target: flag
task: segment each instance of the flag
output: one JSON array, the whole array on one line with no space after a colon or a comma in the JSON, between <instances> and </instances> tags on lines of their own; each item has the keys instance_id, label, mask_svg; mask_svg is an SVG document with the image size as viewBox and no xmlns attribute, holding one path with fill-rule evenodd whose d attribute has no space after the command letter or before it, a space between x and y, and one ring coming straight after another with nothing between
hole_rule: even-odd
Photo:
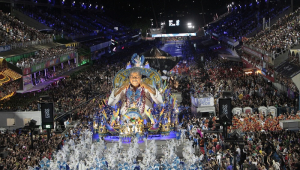
<instances>
[{"instance_id":1,"label":"flag","mask_svg":"<svg viewBox=\"0 0 300 170\"><path fill-rule=\"evenodd\" d=\"M163 90L163 92L164 94L167 90L167 86L165 86Z\"/></svg>"},{"instance_id":2,"label":"flag","mask_svg":"<svg viewBox=\"0 0 300 170\"><path fill-rule=\"evenodd\" d=\"M165 109L163 108L160 113L160 118L163 114Z\"/></svg>"}]
</instances>

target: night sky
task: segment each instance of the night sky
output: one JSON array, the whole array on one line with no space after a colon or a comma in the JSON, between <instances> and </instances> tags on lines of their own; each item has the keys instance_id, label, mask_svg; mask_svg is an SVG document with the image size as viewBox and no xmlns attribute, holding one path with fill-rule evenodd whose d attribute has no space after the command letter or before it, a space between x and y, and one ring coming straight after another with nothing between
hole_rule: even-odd
<instances>
[{"instance_id":1,"label":"night sky","mask_svg":"<svg viewBox=\"0 0 300 170\"><path fill-rule=\"evenodd\" d=\"M110 15L121 16L127 16L126 22L130 22L129 18L133 18L135 20L132 22L136 22L135 18L142 20L149 20L150 18L158 22L166 20L171 17L189 17L193 20L197 20L201 26L203 23L203 17L202 13L206 14L205 15L205 23L212 21L214 16L218 15L219 16L227 12L227 5L234 3L235 6L241 6L240 10L244 10L251 7L248 6L253 3L254 9L261 10L268 7L267 6L268 3L276 3L280 5L286 4L290 3L290 0L258 0L260 2L259 5L255 5L257 0L142 0L138 1L134 0L102 0L97 3L102 3L107 12L109 11ZM156 26L154 21L154 27Z\"/></svg>"},{"instance_id":2,"label":"night sky","mask_svg":"<svg viewBox=\"0 0 300 170\"><path fill-rule=\"evenodd\" d=\"M153 19L153 23L152 27L160 26L160 23L166 21L170 18L187 18L195 22L201 27L206 23L206 24L212 21L216 14L219 16L227 12L227 6L233 2L235 6L241 6L240 10L249 9L252 2L252 10L262 10L267 8L268 4L275 4L281 5L290 4L291 0L138 0L68 0L47 0L27 0L31 2L36 2L37 7L41 3L48 4L52 4L53 10L64 7L66 12L69 10L79 10L82 12L91 12L91 11L99 13L103 12L107 15L115 19L128 26L139 27L141 24L151 26L151 22L150 19ZM294 5L299 5L300 0L294 0ZM2 6L4 11L8 10L7 6ZM85 11L82 6L84 2L85 6ZM260 2L259 5L256 5L257 1ZM58 12L64 11L59 9ZM95 9L96 5L98 9Z\"/></svg>"}]
</instances>

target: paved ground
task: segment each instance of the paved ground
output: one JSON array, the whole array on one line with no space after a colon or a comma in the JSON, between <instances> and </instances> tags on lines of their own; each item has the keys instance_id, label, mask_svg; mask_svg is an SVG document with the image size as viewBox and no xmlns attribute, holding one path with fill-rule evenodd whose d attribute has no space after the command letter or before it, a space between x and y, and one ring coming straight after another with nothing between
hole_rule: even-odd
<instances>
[{"instance_id":1,"label":"paved ground","mask_svg":"<svg viewBox=\"0 0 300 170\"><path fill-rule=\"evenodd\" d=\"M182 50L181 46L183 45L184 41L166 41L165 45L162 47L160 49L172 55L173 56L182 57Z\"/></svg>"}]
</instances>

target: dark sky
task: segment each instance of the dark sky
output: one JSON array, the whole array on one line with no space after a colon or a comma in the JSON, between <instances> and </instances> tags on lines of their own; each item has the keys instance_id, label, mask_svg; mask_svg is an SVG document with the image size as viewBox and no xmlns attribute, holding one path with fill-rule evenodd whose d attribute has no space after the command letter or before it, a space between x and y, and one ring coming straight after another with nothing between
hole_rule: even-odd
<instances>
[{"instance_id":1,"label":"dark sky","mask_svg":"<svg viewBox=\"0 0 300 170\"><path fill-rule=\"evenodd\" d=\"M235 6L241 5L243 8L246 4L249 8L249 3L255 3L258 1L262 4L271 3L288 3L292 0L69 0L65 0L63 6L74 9L78 9L82 12L86 12L82 8L83 2L86 6L86 9L95 9L96 4L98 7L96 12L99 13L102 6L106 14L126 25L132 25L141 22L146 22L150 24L150 19L153 19L155 28L156 21L158 26L160 22L166 21L170 18L179 18L183 17L202 22L202 23L198 25L203 25L204 22L207 23L213 20L213 17L217 15L219 16L227 12L227 5L233 2ZM33 0L42 3L49 3L54 4L59 7L62 5L62 0ZM74 7L71 3L76 2ZM265 5L262 5L261 9L263 9ZM300 0L293 0L295 1L300 2ZM91 8L88 7L91 3ZM203 18L203 13L205 14Z\"/></svg>"},{"instance_id":2,"label":"dark sky","mask_svg":"<svg viewBox=\"0 0 300 170\"><path fill-rule=\"evenodd\" d=\"M256 3L257 0L139 0L141 1L133 0L102 0L97 3L103 4L105 9L109 12L116 16L115 18L119 16L126 16L126 19L133 18L138 18L141 20L145 19L147 20L151 19L155 19L159 22L165 20L170 17L189 17L195 20L203 20L202 12L204 12L205 16L206 23L210 22L216 14L219 16L223 14L227 11L227 5L234 3L234 5L245 7L246 4L249 9L249 4ZM289 3L291 0L259 0L261 7L254 7L264 9L267 3Z\"/></svg>"},{"instance_id":3,"label":"dark sky","mask_svg":"<svg viewBox=\"0 0 300 170\"><path fill-rule=\"evenodd\" d=\"M215 15L216 11L220 15L227 11L226 6L233 1L231 0L172 0L142 0L138 1L134 0L111 0L107 1L103 0L97 3L102 3L107 12L112 12L112 15L118 16L127 16L127 18L138 18L141 20L145 19L149 20L150 18L155 20L155 17L158 23L160 20L164 20L169 17L179 17L186 16L184 17L190 16L195 18L200 17L202 13L202 9L208 15ZM207 17L209 18L214 19L211 17ZM201 7L203 3L203 8Z\"/></svg>"}]
</instances>

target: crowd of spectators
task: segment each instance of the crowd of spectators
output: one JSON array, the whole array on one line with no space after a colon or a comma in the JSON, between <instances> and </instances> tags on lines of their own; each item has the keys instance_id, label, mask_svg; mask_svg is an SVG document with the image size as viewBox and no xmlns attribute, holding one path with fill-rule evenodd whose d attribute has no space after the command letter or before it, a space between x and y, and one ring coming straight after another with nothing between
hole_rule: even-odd
<instances>
[{"instance_id":1,"label":"crowd of spectators","mask_svg":"<svg viewBox=\"0 0 300 170\"><path fill-rule=\"evenodd\" d=\"M28 169L29 166L34 167L34 165L38 165L40 161L44 158L51 159L53 152L55 152L62 143L63 145L64 138L59 135L55 135L54 133L48 141L46 135L38 134L33 135L33 149L31 146L31 142L29 134L31 132L25 132L21 130L17 130L11 133L5 132L0 135L0 145L5 147L5 152L8 154L6 158L0 158L0 168L4 170L21 170Z\"/></svg>"},{"instance_id":2,"label":"crowd of spectators","mask_svg":"<svg viewBox=\"0 0 300 170\"><path fill-rule=\"evenodd\" d=\"M48 94L53 102L56 113L61 112L65 113L71 111L71 114L63 118L68 121L81 120L81 124L68 130L67 136L61 137L53 134L48 142L43 135L35 135L35 141L31 149L29 136L22 132L5 133L0 135L0 144L7 146L8 157L0 160L0 164L5 169L23 169L29 166L37 165L42 158L46 157L50 159L55 150L61 148L66 138L79 139L80 131L89 128L89 122L91 122L101 100L109 95L112 88L112 81L115 73L125 67L133 53L143 52L155 45L155 42L144 42L134 47L129 47L120 52L113 55L104 57L93 65L70 76L48 86L40 92L32 92L25 94L18 94L1 105L1 110L39 110L40 95ZM292 112L281 115L273 118L270 114L255 113L251 115L234 116L234 120L238 123L229 132L239 129L246 143L243 147L226 144L223 137L216 134L204 134L200 131L208 129L206 119L199 119L192 116L185 115L182 121L182 129L187 129L187 137L195 142L194 146L200 150L200 158L204 167L208 169L232 169L236 156L236 164L239 169L249 169L253 167L264 170L269 169L279 170L282 166L286 169L296 169L300 160L299 150L300 132L284 131L278 125L278 120L300 118ZM199 65L189 63L180 65L172 71L180 77L190 74L187 87L191 88L196 98L201 94L209 94L216 99L223 97L223 92L232 91L232 107L244 107L248 106L255 108L262 106L294 106L295 100L282 95L267 82L262 76L255 74L246 75L243 71L243 67L237 63L213 59L206 61L203 68L199 68ZM83 26L77 27L78 23L68 20L66 16L60 17L50 11L44 13L40 10L30 10L35 12L26 13L40 22L45 23L58 30L76 34L82 34L89 31L88 27ZM277 41L277 37L288 39L290 46L294 41L293 36L287 38L285 33L293 34L293 29L297 30L298 11L282 19L278 23L284 33L278 36L276 34L278 30L271 29L272 35L266 35L259 34L261 41ZM63 54L68 53L74 50L70 48L65 49L56 48L48 50L41 50L35 56L16 63L18 67L24 68L28 64L37 63L58 57ZM189 48L184 48L183 53L190 60L194 59ZM54 77L53 69L48 69L48 78ZM266 44L263 48L270 51L274 49ZM247 43L253 46L254 40L250 39ZM71 69L67 63L65 69ZM218 102L215 107L218 113ZM285 45L281 45L275 48L280 48ZM239 21L233 21L235 25ZM256 60L252 64L258 64ZM54 72L59 72L59 68ZM37 79L42 78L37 75ZM287 30L284 26L288 26Z\"/></svg>"},{"instance_id":3,"label":"crowd of spectators","mask_svg":"<svg viewBox=\"0 0 300 170\"><path fill-rule=\"evenodd\" d=\"M284 88L288 88L294 92L295 92L299 91L297 89L297 87L291 78L287 78L287 77L282 75L278 73L276 77L276 81L280 83L282 85L286 87Z\"/></svg>"},{"instance_id":4,"label":"crowd of spectators","mask_svg":"<svg viewBox=\"0 0 300 170\"><path fill-rule=\"evenodd\" d=\"M41 23L46 25L56 31L57 34L64 34L67 36L85 35L89 35L94 33L94 31L90 29L86 26L72 19L67 15L61 14L61 11L52 10L48 9L44 9L40 7L34 7L26 8L20 7L16 9L19 10L25 14Z\"/></svg>"},{"instance_id":5,"label":"crowd of spectators","mask_svg":"<svg viewBox=\"0 0 300 170\"><path fill-rule=\"evenodd\" d=\"M137 32L128 28L116 21L112 19L101 14L87 13L79 13L75 11L69 11L65 10L62 14L60 10L52 10L34 7L28 7L18 6L16 10L19 10L25 14L41 23L46 25L54 30L55 30L55 34L63 35L71 37L78 38L85 36L85 37L99 35L112 35L119 36L118 33L120 32L125 33L128 35L136 35Z\"/></svg>"},{"instance_id":6,"label":"crowd of spectators","mask_svg":"<svg viewBox=\"0 0 300 170\"><path fill-rule=\"evenodd\" d=\"M1 45L12 45L17 43L21 43L35 41L46 39L49 44L51 37L52 36L45 34L44 34L33 28L28 26L16 19L8 13L4 13L0 10L0 18L1 16L0 23L0 33Z\"/></svg>"},{"instance_id":7,"label":"crowd of spectators","mask_svg":"<svg viewBox=\"0 0 300 170\"><path fill-rule=\"evenodd\" d=\"M1 99L6 96L16 92L19 88L20 84L20 81L18 80L14 81L12 81L4 84L0 86L0 99Z\"/></svg>"},{"instance_id":8,"label":"crowd of spectators","mask_svg":"<svg viewBox=\"0 0 300 170\"><path fill-rule=\"evenodd\" d=\"M282 10L286 10L287 9L282 6L274 4L270 4L270 6L268 9L264 9L261 11L258 10L249 6L250 7L241 7L236 9L232 11L232 13L220 21L215 23L211 24L211 31L219 36L222 35L228 36L230 38L239 39L243 37L241 36L246 36L256 30L257 27L263 22L263 18L270 19L274 18L276 16L282 12ZM244 9L239 9L242 8Z\"/></svg>"},{"instance_id":9,"label":"crowd of spectators","mask_svg":"<svg viewBox=\"0 0 300 170\"><path fill-rule=\"evenodd\" d=\"M226 142L223 135L215 133L206 133L206 130L212 130L208 125L209 118L200 118L193 115L190 109L185 111L185 114L182 120L182 126L183 132L186 131L186 135L190 140L194 141L195 153L199 155L204 169L232 169L235 164L237 169L259 169L266 170L295 169L299 168L300 150L299 146L300 134L298 131L290 131L282 130L279 124L279 120L284 120L299 119L300 111L288 111L278 116L267 113L255 111L251 114L234 115L233 120L233 126L228 131L229 137L235 133L243 137L239 140L244 140L243 145L240 145ZM226 61L214 58L206 58L211 60L206 61L203 68L199 68L199 65L194 62L189 64L189 69L182 67L178 73L185 74L185 70L189 70L190 78L186 86L193 93L194 97L200 97L206 94L215 98L216 111L218 112L218 99L223 97L223 92L232 92L232 108L237 107L245 107L258 108L259 106L294 107L296 100L281 94L268 83L261 75L253 73L251 74L245 74L242 67L238 62ZM214 122L216 117L211 117ZM203 56L208 57L209 53ZM214 124L212 128L216 128Z\"/></svg>"},{"instance_id":10,"label":"crowd of spectators","mask_svg":"<svg viewBox=\"0 0 300 170\"><path fill-rule=\"evenodd\" d=\"M246 41L243 43L250 46L251 47L257 48L265 51L271 54L277 55L286 51L290 49L296 44L298 44L298 40L297 38L299 35L300 28L299 21L299 14L300 10L298 9L294 12L289 14L284 17L279 19L277 23L272 26L271 25L271 29L264 30L260 32L254 37L250 38Z\"/></svg>"},{"instance_id":11,"label":"crowd of spectators","mask_svg":"<svg viewBox=\"0 0 300 170\"><path fill-rule=\"evenodd\" d=\"M209 76L208 80L212 83L208 86L205 79L193 79L191 83L197 97L197 93L209 93L217 99L223 97L223 92L232 92L232 103L233 107L248 107L257 108L260 106L295 107L296 102L295 98L293 99L286 97L286 95L282 95L277 89L273 88L271 84L260 75L256 73L246 74L245 73L242 66L239 66L233 62L224 62L214 59L214 60L206 62L205 67L206 70L201 70L204 72L200 72L196 69L190 69L197 73L192 73L192 74L197 74L204 78L206 72ZM216 105L216 111L218 108Z\"/></svg>"},{"instance_id":12,"label":"crowd of spectators","mask_svg":"<svg viewBox=\"0 0 300 170\"><path fill-rule=\"evenodd\" d=\"M157 42L144 42L134 47L129 47L120 52L115 54L111 57L103 58L94 65L79 71L68 77L50 85L39 92L32 92L24 94L17 94L1 105L1 110L14 110L24 111L39 110L40 96L46 95L50 95L50 100L54 102L54 108L57 113L61 112L65 113L71 111L71 114L64 118L62 121L70 123L76 120L81 120L82 124L75 129L70 129L65 137L61 137L53 134L49 141L42 135L34 135L36 136L33 149L30 146L30 140L29 135L22 132L5 133L0 136L1 144L7 146L6 150L9 155L5 158L0 160L0 166L7 170L14 169L22 169L39 164L40 160L45 157L50 159L53 152L62 147L66 137L78 137L82 129L86 128L88 121L92 121L92 116L97 108L99 107L100 100L105 96L109 94L112 88L112 80L116 72L121 69L126 67L126 63L130 60L132 54L135 52L139 53L152 47Z\"/></svg>"},{"instance_id":13,"label":"crowd of spectators","mask_svg":"<svg viewBox=\"0 0 300 170\"><path fill-rule=\"evenodd\" d=\"M73 47L53 47L55 48L44 49L37 51L34 55L30 56L27 58L23 58L19 61L16 63L11 63L22 69L25 68L29 68L34 65L37 64L51 60L56 58L60 58L63 55L68 55L71 53L76 52L76 49Z\"/></svg>"},{"instance_id":14,"label":"crowd of spectators","mask_svg":"<svg viewBox=\"0 0 300 170\"><path fill-rule=\"evenodd\" d=\"M113 54L112 56L102 57L99 61L95 61L95 65L91 66L84 70L75 73L68 78L62 79L57 83L51 84L39 91L22 94L17 94L9 100L5 102L1 106L1 110L19 110L21 111L38 110L39 96L44 95L49 95L53 96L54 102L55 110L59 111L58 104L58 98L63 107L61 110L62 112L66 112L71 110L81 102L86 102L86 96L85 89L88 88L90 93L108 93L111 91L113 78L117 71L125 67L131 56L134 52L140 53L145 51L156 45L157 41L149 42L145 41L135 46L130 46L117 53ZM55 73L52 68L48 68L49 74L48 79L52 77L58 76L60 72L69 70L74 63L71 63L70 67L68 63L64 63L64 70L59 66L55 68ZM43 80L45 75L42 71L41 74L37 74L37 81L33 80L34 83L41 82L41 77ZM82 108L83 110L86 108Z\"/></svg>"},{"instance_id":15,"label":"crowd of spectators","mask_svg":"<svg viewBox=\"0 0 300 170\"><path fill-rule=\"evenodd\" d=\"M237 169L244 169L242 170L250 169L275 170L286 169L295 170L299 168L300 150L299 144L300 134L298 131L289 131L281 130L278 124L278 117L270 118L270 116L263 116L261 112L260 114L247 115L243 117L235 117L232 119L239 119L239 124L245 127L241 133L237 133L243 137L239 141L244 141L242 145L235 143L226 142L224 136L216 133L207 133L204 131L208 129L208 119L204 118L196 118L192 116L187 116L183 118L182 127L187 132L186 135L190 140L194 141L194 146L196 150L196 153L199 153L201 161L204 166L203 168L212 169L218 169L222 170L233 169L234 164ZM288 116L282 116L281 119L290 119L299 118L299 115L292 115ZM233 132L238 131L235 126L228 130L229 132L229 136L233 135ZM273 124L269 122L274 122Z\"/></svg>"}]
</instances>

